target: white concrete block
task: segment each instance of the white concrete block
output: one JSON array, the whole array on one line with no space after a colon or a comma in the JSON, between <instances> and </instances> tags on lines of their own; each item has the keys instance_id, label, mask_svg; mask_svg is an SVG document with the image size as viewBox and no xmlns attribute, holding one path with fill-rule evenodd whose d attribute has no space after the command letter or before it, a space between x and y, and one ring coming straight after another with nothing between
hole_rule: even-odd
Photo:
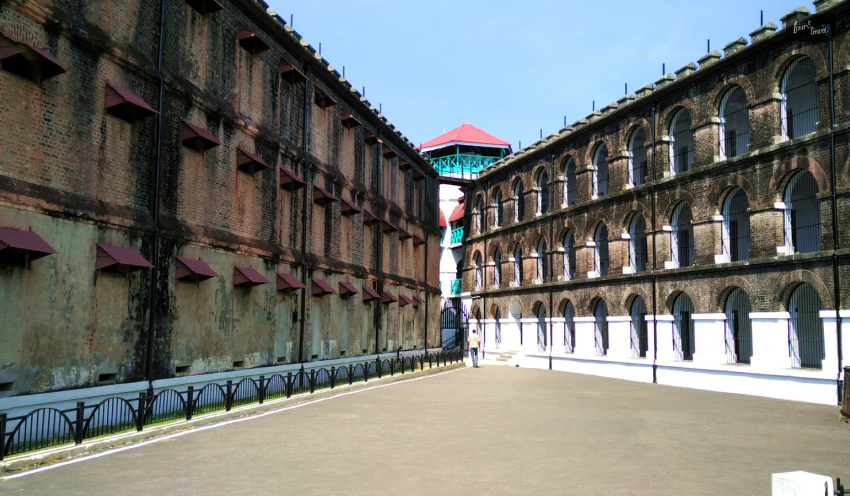
<instances>
[{"instance_id":1,"label":"white concrete block","mask_svg":"<svg viewBox=\"0 0 850 496\"><path fill-rule=\"evenodd\" d=\"M772 474L772 496L821 496L825 494L833 496L833 483L831 477L803 471L788 472Z\"/></svg>"}]
</instances>

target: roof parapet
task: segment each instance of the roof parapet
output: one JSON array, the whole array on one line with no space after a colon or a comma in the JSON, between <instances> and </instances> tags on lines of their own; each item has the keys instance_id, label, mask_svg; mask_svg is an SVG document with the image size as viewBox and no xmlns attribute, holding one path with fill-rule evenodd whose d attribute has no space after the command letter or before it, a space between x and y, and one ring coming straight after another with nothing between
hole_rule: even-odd
<instances>
[{"instance_id":1,"label":"roof parapet","mask_svg":"<svg viewBox=\"0 0 850 496\"><path fill-rule=\"evenodd\" d=\"M641 87L637 90L636 90L635 94L638 99L646 97L652 94L654 90L654 85L651 83Z\"/></svg>"},{"instance_id":2,"label":"roof parapet","mask_svg":"<svg viewBox=\"0 0 850 496\"><path fill-rule=\"evenodd\" d=\"M783 30L792 29L796 23L805 19L809 16L810 11L806 7L802 6L794 10L781 17L780 19L782 22Z\"/></svg>"},{"instance_id":3,"label":"roof parapet","mask_svg":"<svg viewBox=\"0 0 850 496\"><path fill-rule=\"evenodd\" d=\"M602 116L607 115L617 110L619 106L617 102L612 102L607 105L601 109L601 114Z\"/></svg>"},{"instance_id":4,"label":"roof parapet","mask_svg":"<svg viewBox=\"0 0 850 496\"><path fill-rule=\"evenodd\" d=\"M675 71L677 81L692 74L697 71L697 66L692 61L681 68Z\"/></svg>"},{"instance_id":5,"label":"roof parapet","mask_svg":"<svg viewBox=\"0 0 850 496\"><path fill-rule=\"evenodd\" d=\"M720 51L715 50L711 52L698 59L699 67L701 69L705 68L719 61L721 57Z\"/></svg>"},{"instance_id":6,"label":"roof parapet","mask_svg":"<svg viewBox=\"0 0 850 496\"><path fill-rule=\"evenodd\" d=\"M837 4L842 2L844 0L814 0L813 3L816 8L816 13L820 13L831 8Z\"/></svg>"},{"instance_id":7,"label":"roof parapet","mask_svg":"<svg viewBox=\"0 0 850 496\"><path fill-rule=\"evenodd\" d=\"M660 89L670 84L675 81L675 76L670 73L664 75L660 78L655 81L655 88Z\"/></svg>"},{"instance_id":8,"label":"roof parapet","mask_svg":"<svg viewBox=\"0 0 850 496\"><path fill-rule=\"evenodd\" d=\"M636 100L636 95L631 93L630 93L626 95L617 100L618 105L621 107L625 106L630 104Z\"/></svg>"},{"instance_id":9,"label":"roof parapet","mask_svg":"<svg viewBox=\"0 0 850 496\"><path fill-rule=\"evenodd\" d=\"M760 41L768 38L774 35L777 29L777 27L773 22L769 22L753 31L750 34L753 44Z\"/></svg>"},{"instance_id":10,"label":"roof parapet","mask_svg":"<svg viewBox=\"0 0 850 496\"><path fill-rule=\"evenodd\" d=\"M724 58L730 56L746 47L748 43L746 39L740 36L739 38L729 43L723 47L724 53Z\"/></svg>"}]
</instances>

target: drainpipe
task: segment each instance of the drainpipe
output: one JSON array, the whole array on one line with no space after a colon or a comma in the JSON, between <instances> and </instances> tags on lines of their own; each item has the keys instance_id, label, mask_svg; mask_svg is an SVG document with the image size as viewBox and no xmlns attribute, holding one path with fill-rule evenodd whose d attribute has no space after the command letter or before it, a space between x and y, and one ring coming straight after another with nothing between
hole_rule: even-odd
<instances>
[{"instance_id":1,"label":"drainpipe","mask_svg":"<svg viewBox=\"0 0 850 496\"><path fill-rule=\"evenodd\" d=\"M429 327L429 305L428 276L428 254L429 236L427 230L423 229L423 235L425 242L424 254L425 258L423 265L424 271L425 303L425 316L424 339L424 348L427 356L428 342L428 337L427 335ZM427 182L424 189L427 191ZM425 181L427 181L426 177Z\"/></svg>"},{"instance_id":2,"label":"drainpipe","mask_svg":"<svg viewBox=\"0 0 850 496\"><path fill-rule=\"evenodd\" d=\"M656 114L657 102L653 102L651 116L652 152L652 167L653 171L651 187L651 223L652 235L653 257L653 270L651 279L652 285L653 333L653 358L652 369L653 383L657 383L657 366L656 362L657 358L657 296L656 289L657 257L656 234L656 181L657 177L656 164L656 157L657 153L656 144Z\"/></svg>"},{"instance_id":3,"label":"drainpipe","mask_svg":"<svg viewBox=\"0 0 850 496\"><path fill-rule=\"evenodd\" d=\"M302 194L302 231L301 254L302 258L301 271L301 278L305 288L302 289L302 297L300 303L300 327L298 355L298 363L304 363L303 356L303 346L305 330L305 322L306 302L309 286L307 282L307 246L306 239L308 234L307 225L307 213L308 203L307 199L309 186L305 185ZM309 162L308 157L309 150L308 139L310 130L308 113L310 105L310 89L309 68L305 65L304 69L307 76L304 87L303 128L302 148L304 163L304 178L307 179L307 171Z\"/></svg>"},{"instance_id":4,"label":"drainpipe","mask_svg":"<svg viewBox=\"0 0 850 496\"><path fill-rule=\"evenodd\" d=\"M376 274L383 274L382 266L383 225L377 222L378 228L378 241L376 244ZM379 355L379 336L381 323L381 319L383 311L383 302L379 301L377 306L377 310L375 316L375 354ZM382 190L382 186L384 182L384 171L382 167L383 146L381 143L378 148L378 155L376 159L375 166L377 172L379 189ZM382 135L382 128L378 128L376 135L379 141ZM378 285L379 291L383 291L383 282L379 280Z\"/></svg>"},{"instance_id":5,"label":"drainpipe","mask_svg":"<svg viewBox=\"0 0 850 496\"><path fill-rule=\"evenodd\" d=\"M487 289L486 280L486 265L483 267L482 282L484 287L482 289L482 308L479 314L484 316L484 320L486 320L486 293ZM482 210L481 215L481 231L483 232L487 223L484 212L487 210ZM484 195L485 201L481 208L486 209L485 205L489 202L489 198L487 198L487 190L489 183L485 186ZM481 334L481 344L486 343L486 322ZM486 263L487 251L487 236L484 239L484 252L483 263ZM481 359L484 360L484 346L480 346L479 348L481 352Z\"/></svg>"},{"instance_id":6,"label":"drainpipe","mask_svg":"<svg viewBox=\"0 0 850 496\"><path fill-rule=\"evenodd\" d=\"M830 163L832 198L831 210L832 218L833 242L834 246L832 256L834 293L834 304L836 311L836 323L838 370L837 380L838 406L842 403L843 382L842 377L842 363L843 359L842 346L842 319L840 313L841 304L840 299L840 287L838 259L839 242L838 227L837 196L837 186L835 166L835 142L834 137L835 115L834 92L833 48L832 33L832 26L828 26L828 52L829 74L829 101L830 123Z\"/></svg>"},{"instance_id":7,"label":"drainpipe","mask_svg":"<svg viewBox=\"0 0 850 496\"><path fill-rule=\"evenodd\" d=\"M154 219L154 238L151 277L149 292L149 325L147 341L145 372L145 378L149 383L149 394L153 394L153 359L154 335L157 317L157 281L158 277L160 238L161 237L159 208L160 200L162 157L162 145L164 113L164 87L163 68L166 0L162 0L161 5L160 31L158 52L157 69L159 80L159 87L157 123L157 137L155 167L155 184L152 210Z\"/></svg>"},{"instance_id":8,"label":"drainpipe","mask_svg":"<svg viewBox=\"0 0 850 496\"><path fill-rule=\"evenodd\" d=\"M554 215L550 214L550 233L549 254L550 262L549 267L550 271L549 290L549 311L550 315L549 320L549 370L552 370L552 351L554 346L553 339L553 325L552 320L555 314L553 306L553 296L554 270L553 258L554 248ZM554 183L556 167L555 166L556 155L553 151L552 157L550 189L549 205L547 205L547 209L554 204Z\"/></svg>"}]
</instances>

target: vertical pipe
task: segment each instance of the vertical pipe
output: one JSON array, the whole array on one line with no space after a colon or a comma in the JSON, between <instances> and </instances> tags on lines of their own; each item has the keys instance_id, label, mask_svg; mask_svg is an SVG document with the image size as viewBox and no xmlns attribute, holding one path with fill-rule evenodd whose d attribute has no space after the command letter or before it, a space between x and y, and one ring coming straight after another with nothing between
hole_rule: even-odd
<instances>
[{"instance_id":1,"label":"vertical pipe","mask_svg":"<svg viewBox=\"0 0 850 496\"><path fill-rule=\"evenodd\" d=\"M656 158L657 154L656 143L656 113L657 103L653 101L651 116L652 152L652 166L653 170L651 188L651 221L653 254L652 291L653 323L653 360L652 367L653 383L657 383L657 366L656 362L657 358L657 298L656 290L657 266L656 223L656 191L655 191L657 175L656 166Z\"/></svg>"},{"instance_id":2,"label":"vertical pipe","mask_svg":"<svg viewBox=\"0 0 850 496\"><path fill-rule=\"evenodd\" d=\"M425 240L424 257L425 257L423 265L424 270L424 274L425 300L424 347L426 353L427 353L428 346L429 316L429 301L428 278L428 255L429 235L427 229L423 229L423 236ZM424 185L425 193L423 196L427 196L427 181Z\"/></svg>"},{"instance_id":3,"label":"vertical pipe","mask_svg":"<svg viewBox=\"0 0 850 496\"><path fill-rule=\"evenodd\" d=\"M834 305L836 313L836 323L838 370L837 377L838 403L841 406L843 389L842 372L843 355L842 350L842 319L840 313L841 304L840 295L840 281L838 261L839 239L838 231L837 188L835 165L835 140L834 136L835 120L833 49L832 32L831 24L828 28L829 99L830 125L830 168L832 199L831 207L833 239L834 246L832 256L834 293Z\"/></svg>"},{"instance_id":4,"label":"vertical pipe","mask_svg":"<svg viewBox=\"0 0 850 496\"><path fill-rule=\"evenodd\" d=\"M382 135L382 128L377 129L378 147L378 153L376 158L375 167L377 174L377 181L379 192L379 197L383 193L384 171L382 168L382 160L383 146L380 139ZM378 227L378 241L376 244L376 274L383 274L383 266L382 262L383 250L383 228L381 223L375 223ZM381 320L383 309L382 297L376 306L375 320L375 354L378 355L380 350L379 343ZM383 282L378 280L378 290L383 292Z\"/></svg>"},{"instance_id":5,"label":"vertical pipe","mask_svg":"<svg viewBox=\"0 0 850 496\"><path fill-rule=\"evenodd\" d=\"M549 340L548 344L549 350L549 369L552 370L553 331L553 319L555 314L553 306L553 294L554 272L553 256L554 250L554 215L550 215L550 225L549 256L549 271L550 275L549 282ZM555 162L556 160L556 153L553 152L552 157L550 184L550 191L549 204L554 205L554 181L556 170Z\"/></svg>"},{"instance_id":6,"label":"vertical pipe","mask_svg":"<svg viewBox=\"0 0 850 496\"><path fill-rule=\"evenodd\" d=\"M305 184L305 186L302 190L302 231L301 254L302 259L301 270L301 281L305 287L301 290L302 294L300 305L300 313L299 320L300 326L298 356L298 363L303 363L303 347L305 327L306 300L308 296L307 271L307 246L306 239L308 234L307 229L307 212L308 204L307 199L309 186ZM307 175L309 150L308 137L310 132L309 125L310 121L308 112L310 108L310 89L309 68L305 65L304 69L307 76L304 85L304 100L302 121L303 125L302 147L304 171L303 176L306 181L308 179Z\"/></svg>"},{"instance_id":7,"label":"vertical pipe","mask_svg":"<svg viewBox=\"0 0 850 496\"><path fill-rule=\"evenodd\" d=\"M156 148L155 169L155 183L152 210L154 225L154 237L150 285L149 290L149 321L146 352L145 378L149 383L149 389L152 393L153 367L153 353L155 325L157 318L157 288L160 236L160 220L159 211L162 161L162 143L164 115L164 87L163 68L166 0L162 0L160 8L160 31L158 51L157 69L159 84Z\"/></svg>"}]
</instances>

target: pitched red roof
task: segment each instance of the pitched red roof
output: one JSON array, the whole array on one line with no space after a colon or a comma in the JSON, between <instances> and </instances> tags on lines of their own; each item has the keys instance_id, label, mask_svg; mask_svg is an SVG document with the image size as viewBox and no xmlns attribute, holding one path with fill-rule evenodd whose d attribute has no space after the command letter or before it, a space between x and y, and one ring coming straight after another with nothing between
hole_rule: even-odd
<instances>
[{"instance_id":1,"label":"pitched red roof","mask_svg":"<svg viewBox=\"0 0 850 496\"><path fill-rule=\"evenodd\" d=\"M457 127L436 137L421 145L421 149L432 148L451 143L460 143L510 147L509 143L479 128L468 123L465 123Z\"/></svg>"},{"instance_id":2,"label":"pitched red roof","mask_svg":"<svg viewBox=\"0 0 850 496\"><path fill-rule=\"evenodd\" d=\"M447 222L445 216L442 211L443 210L439 210L439 227L447 227Z\"/></svg>"},{"instance_id":3,"label":"pitched red roof","mask_svg":"<svg viewBox=\"0 0 850 496\"><path fill-rule=\"evenodd\" d=\"M464 214L464 203L459 203L453 210L448 220L449 222L453 222L457 220L462 219Z\"/></svg>"}]
</instances>

